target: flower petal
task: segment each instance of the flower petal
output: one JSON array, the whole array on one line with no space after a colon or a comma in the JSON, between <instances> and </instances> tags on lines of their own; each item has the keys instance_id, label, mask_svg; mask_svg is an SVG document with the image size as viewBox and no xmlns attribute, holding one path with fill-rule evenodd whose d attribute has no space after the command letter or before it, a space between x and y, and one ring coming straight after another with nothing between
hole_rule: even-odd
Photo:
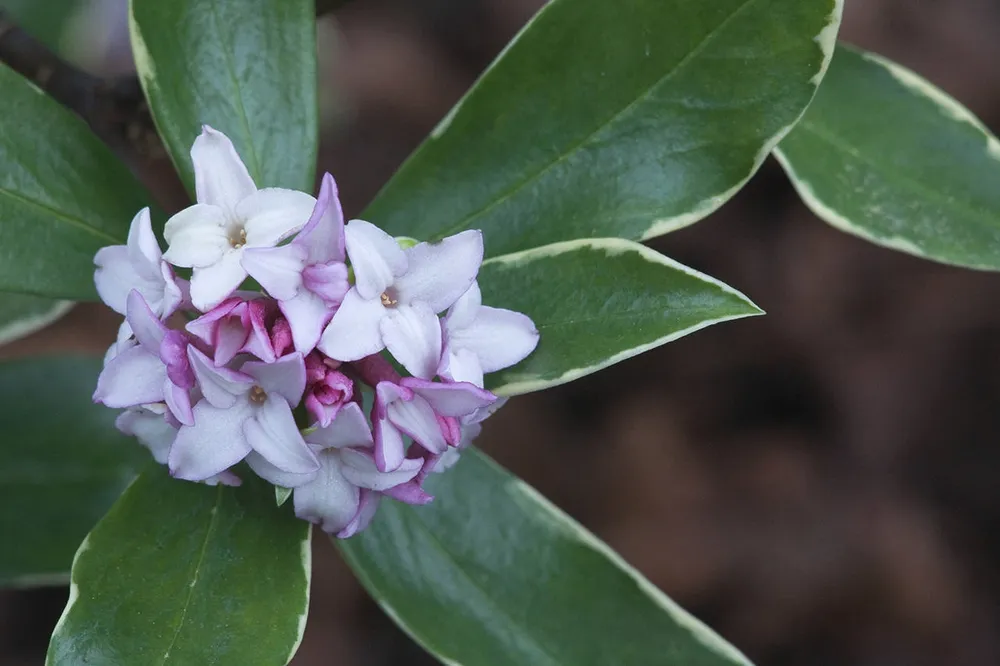
<instances>
[{"instance_id":1,"label":"flower petal","mask_svg":"<svg viewBox=\"0 0 1000 666\"><path fill-rule=\"evenodd\" d=\"M340 451L341 458L343 462L342 473L347 480L360 487L378 491L382 491L407 482L414 478L422 468L423 459L405 459L398 468L390 472L381 472L377 469L374 458L372 453L347 448Z\"/></svg>"},{"instance_id":2,"label":"flower petal","mask_svg":"<svg viewBox=\"0 0 1000 666\"><path fill-rule=\"evenodd\" d=\"M382 491L384 495L403 503L414 505L424 505L433 500L433 497L424 491L420 486L417 478L405 483L392 487ZM442 455L446 455L455 449L449 449Z\"/></svg>"},{"instance_id":3,"label":"flower petal","mask_svg":"<svg viewBox=\"0 0 1000 666\"><path fill-rule=\"evenodd\" d=\"M363 220L352 220L346 225L345 232L346 248L355 274L357 290L364 299L378 299L394 281L398 277L405 273L408 265L406 256L394 238L375 226Z\"/></svg>"},{"instance_id":4,"label":"flower petal","mask_svg":"<svg viewBox=\"0 0 1000 666\"><path fill-rule=\"evenodd\" d=\"M432 382L415 378L404 378L400 383L405 387L410 389L417 395L427 401L434 411L443 416L460 417L474 413L479 409L492 404L498 399L495 395L485 390L468 383L444 383Z\"/></svg>"},{"instance_id":5,"label":"flower petal","mask_svg":"<svg viewBox=\"0 0 1000 666\"><path fill-rule=\"evenodd\" d=\"M162 257L162 251L152 229L149 207L140 210L134 217L131 223L127 241L127 246L130 259L137 272L148 280L157 282L160 277L160 265Z\"/></svg>"},{"instance_id":6,"label":"flower petal","mask_svg":"<svg viewBox=\"0 0 1000 666\"><path fill-rule=\"evenodd\" d=\"M425 449L432 453L441 453L448 447L434 411L430 404L420 396L415 396L409 401L397 401L390 404L387 409L388 420Z\"/></svg>"},{"instance_id":7,"label":"flower petal","mask_svg":"<svg viewBox=\"0 0 1000 666\"><path fill-rule=\"evenodd\" d=\"M376 465L379 471L386 472L394 470L400 466L405 458L405 445L400 432L387 418L373 418L374 454Z\"/></svg>"},{"instance_id":8,"label":"flower petal","mask_svg":"<svg viewBox=\"0 0 1000 666\"><path fill-rule=\"evenodd\" d=\"M455 303L470 287L475 279L483 259L483 247L482 234L477 230L468 230L434 243L419 243L405 251L408 262L408 271L394 282L394 287L397 300L401 303L426 302L435 313L439 313Z\"/></svg>"},{"instance_id":9,"label":"flower petal","mask_svg":"<svg viewBox=\"0 0 1000 666\"><path fill-rule=\"evenodd\" d=\"M343 263L345 259L345 242L344 219L336 184L332 176L327 172L323 177L315 206L308 222L293 242L305 248L308 252L307 263L311 265L328 263L332 261Z\"/></svg>"},{"instance_id":10,"label":"flower petal","mask_svg":"<svg viewBox=\"0 0 1000 666\"><path fill-rule=\"evenodd\" d=\"M442 362L438 369L439 375L453 382L467 382L481 388L484 386L484 374L477 355L469 350L460 348L454 351L446 350L442 357Z\"/></svg>"},{"instance_id":11,"label":"flower petal","mask_svg":"<svg viewBox=\"0 0 1000 666\"><path fill-rule=\"evenodd\" d=\"M110 360L98 377L97 387L92 400L113 408L122 408L163 401L163 387L166 376L166 368L157 355L151 353L141 346L135 346L120 352L117 356Z\"/></svg>"},{"instance_id":12,"label":"flower petal","mask_svg":"<svg viewBox=\"0 0 1000 666\"><path fill-rule=\"evenodd\" d=\"M321 297L303 289L293 298L279 302L279 307L290 326L295 349L304 354L308 353L313 350L318 342L325 326L329 323L332 313L332 308L328 307Z\"/></svg>"},{"instance_id":13,"label":"flower petal","mask_svg":"<svg viewBox=\"0 0 1000 666\"><path fill-rule=\"evenodd\" d=\"M527 357L538 346L539 334L531 319L522 313L484 306L480 308L475 320L469 326L449 332L448 344L457 348L463 348L471 351L477 355L483 372L488 373L512 366Z\"/></svg>"},{"instance_id":14,"label":"flower petal","mask_svg":"<svg viewBox=\"0 0 1000 666\"><path fill-rule=\"evenodd\" d=\"M385 347L379 325L387 310L377 298L369 300L363 299L356 288L352 288L346 295L343 302L322 334L318 348L329 357L342 361L354 361L378 352Z\"/></svg>"},{"instance_id":15,"label":"flower petal","mask_svg":"<svg viewBox=\"0 0 1000 666\"><path fill-rule=\"evenodd\" d=\"M176 385L168 378L165 382L163 387L164 399L169 408L171 413L181 425L189 426L194 424L194 418L189 390L184 389Z\"/></svg>"},{"instance_id":16,"label":"flower petal","mask_svg":"<svg viewBox=\"0 0 1000 666\"><path fill-rule=\"evenodd\" d=\"M286 488L297 488L313 481L317 475L317 471L299 474L295 473L285 472L269 462L258 451L251 451L244 460L256 474L274 485Z\"/></svg>"},{"instance_id":17,"label":"flower petal","mask_svg":"<svg viewBox=\"0 0 1000 666\"><path fill-rule=\"evenodd\" d=\"M129 293L141 279L132 266L127 247L123 245L102 247L96 254L94 260L97 267L94 275L95 285L102 301L109 307L116 312L124 315L126 311L126 301Z\"/></svg>"},{"instance_id":18,"label":"flower petal","mask_svg":"<svg viewBox=\"0 0 1000 666\"><path fill-rule=\"evenodd\" d=\"M246 167L229 138L225 134L203 124L202 132L195 140L190 153L194 167L196 196L198 203L218 206L232 212L239 202L254 193L257 189Z\"/></svg>"},{"instance_id":19,"label":"flower petal","mask_svg":"<svg viewBox=\"0 0 1000 666\"><path fill-rule=\"evenodd\" d=\"M294 297L302 285L302 274L307 254L304 248L294 243L271 248L248 248L242 253L241 264L251 277L253 277L270 296L280 301L288 300Z\"/></svg>"},{"instance_id":20,"label":"flower petal","mask_svg":"<svg viewBox=\"0 0 1000 666\"><path fill-rule=\"evenodd\" d=\"M350 447L373 449L373 438L371 429L358 403L351 402L342 407L330 425L324 428L319 428L305 436L307 442L325 449L331 448L338 449Z\"/></svg>"},{"instance_id":21,"label":"flower petal","mask_svg":"<svg viewBox=\"0 0 1000 666\"><path fill-rule=\"evenodd\" d=\"M442 320L446 333L471 325L479 311L481 306L481 290L475 280L469 288L449 309L446 315Z\"/></svg>"},{"instance_id":22,"label":"flower petal","mask_svg":"<svg viewBox=\"0 0 1000 666\"><path fill-rule=\"evenodd\" d=\"M365 489L361 489L358 510L345 527L335 534L338 538L345 539L350 537L365 529L369 525L375 514L381 499L381 495L372 491Z\"/></svg>"},{"instance_id":23,"label":"flower petal","mask_svg":"<svg viewBox=\"0 0 1000 666\"><path fill-rule=\"evenodd\" d=\"M236 207L236 218L243 221L246 234L246 246L251 247L271 247L298 231L305 225L315 204L315 200L311 195L294 190L279 188L268 188L257 191L241 201Z\"/></svg>"},{"instance_id":24,"label":"flower petal","mask_svg":"<svg viewBox=\"0 0 1000 666\"><path fill-rule=\"evenodd\" d=\"M145 408L133 408L122 412L115 421L116 428L124 434L136 437L151 453L155 461L161 464L166 464L170 448L177 434L178 430L167 422L163 414L158 414Z\"/></svg>"},{"instance_id":25,"label":"flower petal","mask_svg":"<svg viewBox=\"0 0 1000 666\"><path fill-rule=\"evenodd\" d=\"M306 266L302 273L302 283L306 289L320 296L331 305L339 305L350 288L347 265L340 262L330 262L323 264L315 264Z\"/></svg>"},{"instance_id":26,"label":"flower petal","mask_svg":"<svg viewBox=\"0 0 1000 666\"><path fill-rule=\"evenodd\" d=\"M247 393L254 383L254 379L248 375L223 367L216 367L208 357L193 346L188 346L188 357L197 380L198 385L206 401L216 408L225 409L233 407L236 403L239 397Z\"/></svg>"},{"instance_id":27,"label":"flower petal","mask_svg":"<svg viewBox=\"0 0 1000 666\"><path fill-rule=\"evenodd\" d=\"M268 314L269 306L273 306L273 301L263 298L255 298L246 302L241 311L241 321L248 334L246 342L240 351L249 353L269 363L274 362L277 357L275 353L265 319Z\"/></svg>"},{"instance_id":28,"label":"flower petal","mask_svg":"<svg viewBox=\"0 0 1000 666\"><path fill-rule=\"evenodd\" d=\"M260 454L270 463L282 471L297 474L306 474L320 469L315 455L302 438L289 405L280 394L274 393L268 395L263 404L253 408L253 415L243 424L243 432L251 447Z\"/></svg>"},{"instance_id":29,"label":"flower petal","mask_svg":"<svg viewBox=\"0 0 1000 666\"><path fill-rule=\"evenodd\" d=\"M440 321L433 311L424 303L417 302L411 305L400 305L386 309L386 314L380 322L380 331L386 346L395 359L412 375L422 378L434 377L441 358L442 340Z\"/></svg>"},{"instance_id":30,"label":"flower petal","mask_svg":"<svg viewBox=\"0 0 1000 666\"><path fill-rule=\"evenodd\" d=\"M360 504L360 490L346 480L341 473L339 456L333 453L320 455L321 467L313 481L295 489L293 496L295 515L300 518L320 525L323 530L332 533L339 531L349 524L357 512Z\"/></svg>"},{"instance_id":31,"label":"flower petal","mask_svg":"<svg viewBox=\"0 0 1000 666\"><path fill-rule=\"evenodd\" d=\"M208 311L218 305L232 294L247 277L247 273L240 263L241 254L239 250L228 249L215 264L193 269L191 280L191 297L193 305L202 312Z\"/></svg>"},{"instance_id":32,"label":"flower petal","mask_svg":"<svg viewBox=\"0 0 1000 666\"><path fill-rule=\"evenodd\" d=\"M171 475L184 480L201 481L221 473L241 460L252 450L243 432L243 424L252 414L247 402L243 401L228 409L221 409L203 401L194 406L194 425L181 427L167 457Z\"/></svg>"},{"instance_id":33,"label":"flower petal","mask_svg":"<svg viewBox=\"0 0 1000 666\"><path fill-rule=\"evenodd\" d=\"M164 237L169 247L163 255L164 260L176 266L189 267L200 267L212 265L222 257L223 252L231 247L226 228L226 213L221 207L203 204L196 204L184 209L172 216L167 222L164 229Z\"/></svg>"},{"instance_id":34,"label":"flower petal","mask_svg":"<svg viewBox=\"0 0 1000 666\"><path fill-rule=\"evenodd\" d=\"M128 295L126 307L127 311L127 321L139 343L149 352L158 356L162 342L167 332L167 328L152 311L146 301L138 291L133 289Z\"/></svg>"},{"instance_id":35,"label":"flower petal","mask_svg":"<svg viewBox=\"0 0 1000 666\"><path fill-rule=\"evenodd\" d=\"M296 352L285 356L271 363L252 361L243 364L241 371L256 379L256 383L270 395L274 394L283 398L292 407L297 406L305 389L306 381L305 365L302 354Z\"/></svg>"}]
</instances>

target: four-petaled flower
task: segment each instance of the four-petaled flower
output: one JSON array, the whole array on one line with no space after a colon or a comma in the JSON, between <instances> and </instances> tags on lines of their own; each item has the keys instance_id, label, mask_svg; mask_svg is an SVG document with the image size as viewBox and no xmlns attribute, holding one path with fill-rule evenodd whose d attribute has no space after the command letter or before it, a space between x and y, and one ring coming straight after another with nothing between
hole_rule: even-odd
<instances>
[{"instance_id":1,"label":"four-petaled flower","mask_svg":"<svg viewBox=\"0 0 1000 666\"><path fill-rule=\"evenodd\" d=\"M360 220L353 220L346 225L346 246L356 280L324 332L318 346L328 356L343 361L353 361L387 349L406 370L416 377L428 379L434 376L441 357L442 341L440 321L436 315L451 306L471 285L482 261L483 249L481 232L466 231L434 243L419 243L405 250L401 249L396 240L370 223Z\"/></svg>"},{"instance_id":2,"label":"four-petaled flower","mask_svg":"<svg viewBox=\"0 0 1000 666\"><path fill-rule=\"evenodd\" d=\"M195 307L204 312L219 304L247 278L247 272L240 262L245 248L272 247L300 229L306 222L315 204L315 198L302 192L279 188L258 189L228 137L206 125L192 147L191 154L195 175L196 203L173 216L165 223L164 236L169 246L163 257L173 265L192 269L191 299Z\"/></svg>"}]
</instances>

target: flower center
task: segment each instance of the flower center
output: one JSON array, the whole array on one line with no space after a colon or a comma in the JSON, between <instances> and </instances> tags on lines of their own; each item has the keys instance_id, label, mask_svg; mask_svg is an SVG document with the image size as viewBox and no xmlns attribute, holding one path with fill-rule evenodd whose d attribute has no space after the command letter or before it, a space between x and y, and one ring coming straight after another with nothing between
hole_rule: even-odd
<instances>
[{"instance_id":1,"label":"flower center","mask_svg":"<svg viewBox=\"0 0 1000 666\"><path fill-rule=\"evenodd\" d=\"M387 292L383 292L380 297L381 304L386 307L388 307L396 305L398 301L390 296Z\"/></svg>"},{"instance_id":2,"label":"flower center","mask_svg":"<svg viewBox=\"0 0 1000 666\"><path fill-rule=\"evenodd\" d=\"M255 385L250 389L249 398L250 402L260 405L266 402L267 398L266 392L259 386Z\"/></svg>"},{"instance_id":3,"label":"flower center","mask_svg":"<svg viewBox=\"0 0 1000 666\"><path fill-rule=\"evenodd\" d=\"M238 227L231 230L228 238L231 245L234 249L239 249L245 246L247 239L246 230L242 227Z\"/></svg>"}]
</instances>

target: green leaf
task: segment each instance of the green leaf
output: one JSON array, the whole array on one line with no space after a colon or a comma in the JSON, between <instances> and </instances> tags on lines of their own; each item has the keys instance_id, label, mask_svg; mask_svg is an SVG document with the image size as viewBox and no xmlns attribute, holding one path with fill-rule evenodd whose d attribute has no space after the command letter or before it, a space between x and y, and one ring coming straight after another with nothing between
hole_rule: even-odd
<instances>
[{"instance_id":1,"label":"green leaf","mask_svg":"<svg viewBox=\"0 0 1000 666\"><path fill-rule=\"evenodd\" d=\"M364 216L392 233L433 240L467 228L483 229L488 256L499 255L564 240L595 237L650 238L698 221L723 204L745 183L808 106L832 53L842 7L841 0L636 0L624 3L601 0L552 0L532 20L379 194Z\"/></svg>"},{"instance_id":2,"label":"green leaf","mask_svg":"<svg viewBox=\"0 0 1000 666\"><path fill-rule=\"evenodd\" d=\"M0 293L0 312L4 312L3 319L0 323L0 345L6 344L31 334L46 327L60 318L70 310L74 303L67 301L61 301L18 294Z\"/></svg>"},{"instance_id":3,"label":"green leaf","mask_svg":"<svg viewBox=\"0 0 1000 666\"><path fill-rule=\"evenodd\" d=\"M149 455L137 442L118 433L112 426L117 413L90 401L101 365L100 359L58 357L0 363L0 394L5 402L0 418L0 516L0 586L21 586L67 582L73 554L80 542L149 459Z\"/></svg>"},{"instance_id":4,"label":"green leaf","mask_svg":"<svg viewBox=\"0 0 1000 666\"><path fill-rule=\"evenodd\" d=\"M1000 270L1000 143L967 109L917 75L881 57L840 45L819 94L807 113L775 153L803 200L818 216L839 229L884 246L937 261L979 269Z\"/></svg>"},{"instance_id":5,"label":"green leaf","mask_svg":"<svg viewBox=\"0 0 1000 666\"><path fill-rule=\"evenodd\" d=\"M313 190L318 136L316 34L313 0L242 0L236 3L213 0L130 0L130 32L137 69L157 127L190 192L194 193L190 147L205 123L229 135L258 186Z\"/></svg>"},{"instance_id":6,"label":"green leaf","mask_svg":"<svg viewBox=\"0 0 1000 666\"><path fill-rule=\"evenodd\" d=\"M4 165L0 172L0 291L20 293L75 300L96 300L97 294L93 284L93 255L103 246L125 242L132 217L152 200L146 191L81 120L5 65L0 64L0 164Z\"/></svg>"},{"instance_id":7,"label":"green leaf","mask_svg":"<svg viewBox=\"0 0 1000 666\"><path fill-rule=\"evenodd\" d=\"M715 279L684 266L638 243L619 239L595 239L564 242L491 259L483 264L479 278L484 304L522 312L531 317L541 335L537 350L520 364L488 376L487 387L501 395L514 395L535 391L574 380L708 326L733 319L763 314L746 296Z\"/></svg>"},{"instance_id":8,"label":"green leaf","mask_svg":"<svg viewBox=\"0 0 1000 666\"><path fill-rule=\"evenodd\" d=\"M308 608L310 572L310 525L293 517L290 508L275 508L272 487L247 473L241 488L211 487L172 479L163 466L152 465L133 483L81 545L73 562L70 598L53 635L46 663L51 666L91 663L124 666L214 664L218 666L283 665L291 659L301 639Z\"/></svg>"},{"instance_id":9,"label":"green leaf","mask_svg":"<svg viewBox=\"0 0 1000 666\"><path fill-rule=\"evenodd\" d=\"M436 501L420 508L384 501L372 525L357 537L337 542L351 567L381 607L406 632L442 662L467 666L606 666L612 664L655 666L727 666L750 664L744 656L659 591L604 544L531 488L474 449L469 449L454 468L427 481Z\"/></svg>"}]
</instances>

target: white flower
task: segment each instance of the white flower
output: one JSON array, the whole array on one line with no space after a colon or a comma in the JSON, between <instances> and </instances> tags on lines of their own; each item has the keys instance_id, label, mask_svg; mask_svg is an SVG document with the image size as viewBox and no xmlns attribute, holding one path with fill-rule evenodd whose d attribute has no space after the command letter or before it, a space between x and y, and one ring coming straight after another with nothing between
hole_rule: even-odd
<instances>
[{"instance_id":1,"label":"white flower","mask_svg":"<svg viewBox=\"0 0 1000 666\"><path fill-rule=\"evenodd\" d=\"M484 384L484 373L490 373L514 365L528 356L538 344L539 334L531 319L523 314L509 310L482 306L480 288L474 282L470 289L456 301L442 321L444 336L444 347L438 374L443 377L458 382L470 382L481 388Z\"/></svg>"},{"instance_id":2,"label":"white flower","mask_svg":"<svg viewBox=\"0 0 1000 666\"><path fill-rule=\"evenodd\" d=\"M451 306L471 285L479 269L483 254L482 236L479 231L466 231L434 243L420 243L405 250L401 249L395 239L368 222L353 219L346 227L346 248L356 279L322 336L317 348L332 358L343 361L354 361L386 349L414 376L427 379L433 377L440 359L442 346L440 322L436 315Z\"/></svg>"},{"instance_id":3,"label":"white flower","mask_svg":"<svg viewBox=\"0 0 1000 666\"><path fill-rule=\"evenodd\" d=\"M248 276L240 261L245 247L272 247L300 229L308 219L315 203L315 198L302 192L278 188L257 189L245 166L228 137L206 125L190 151L194 168L197 203L181 211L168 220L163 234L169 246L163 257L173 265L192 268L191 297L194 306L202 311L210 310L231 294Z\"/></svg>"}]
</instances>

